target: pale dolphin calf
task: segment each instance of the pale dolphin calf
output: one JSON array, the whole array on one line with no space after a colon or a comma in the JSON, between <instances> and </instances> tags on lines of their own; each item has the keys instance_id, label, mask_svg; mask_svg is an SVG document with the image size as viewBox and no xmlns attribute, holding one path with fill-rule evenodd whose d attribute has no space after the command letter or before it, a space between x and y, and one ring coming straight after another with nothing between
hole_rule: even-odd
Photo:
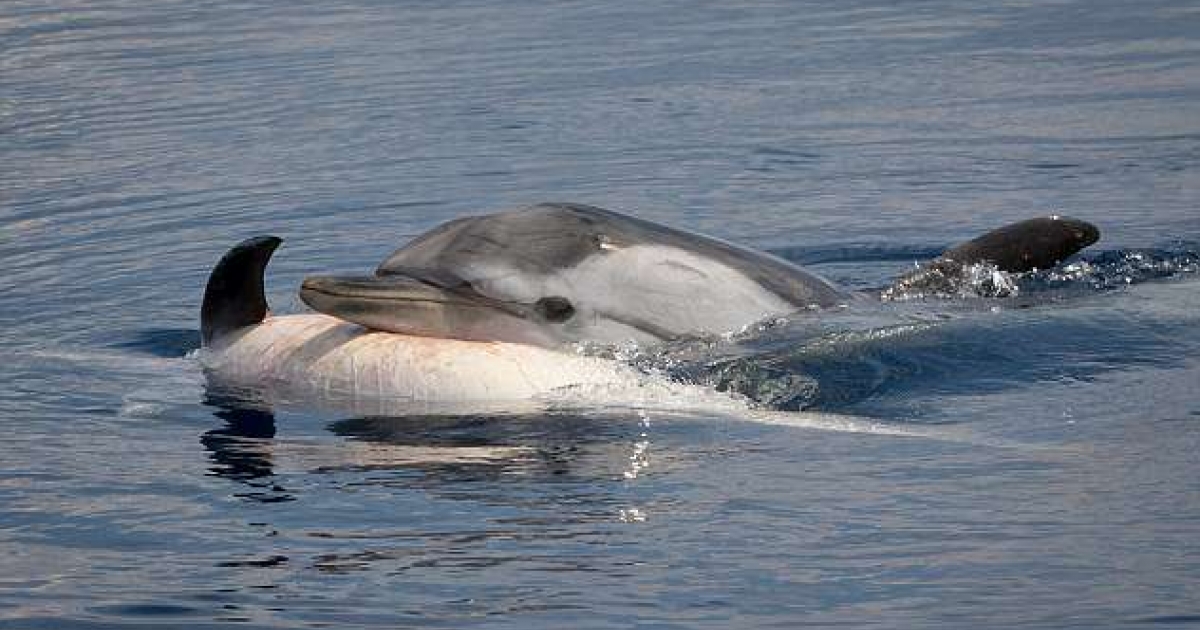
<instances>
[{"instance_id":1,"label":"pale dolphin calf","mask_svg":"<svg viewBox=\"0 0 1200 630\"><path fill-rule=\"evenodd\" d=\"M201 313L203 347L198 355L210 378L224 385L281 391L286 395L331 397L350 402L354 409L371 409L375 402L463 402L526 400L572 389L636 388L642 379L633 368L616 361L553 350L526 344L430 337L377 331L321 313L270 316L263 288L263 271L281 240L275 237L257 237L244 241L227 252L210 274Z\"/></svg>"},{"instance_id":2,"label":"pale dolphin calf","mask_svg":"<svg viewBox=\"0 0 1200 630\"><path fill-rule=\"evenodd\" d=\"M319 314L268 317L262 283L263 270L280 241L273 237L252 238L231 250L214 269L207 288L201 317L207 367L226 378L250 382L274 381L414 400L520 400L574 387L635 387L641 375L620 362L579 355L569 349L573 343L651 343L683 337L736 331L768 318L847 304L861 298L790 262L713 238L667 227L602 209L576 204L543 204L511 211L450 221L417 238L385 259L371 276L309 276L302 285L300 297ZM944 275L954 268L988 260L1007 272L1049 267L1099 239L1096 228L1082 221L1050 216L1010 225L951 249L923 272ZM921 281L920 273L907 275L902 281Z\"/></svg>"},{"instance_id":3,"label":"pale dolphin calf","mask_svg":"<svg viewBox=\"0 0 1200 630\"><path fill-rule=\"evenodd\" d=\"M223 336L205 350L204 365L225 383L260 385L292 395L314 394L354 402L354 409L371 409L362 402L382 400L455 403L474 401L529 400L553 395L585 397L637 388L644 377L621 362L515 343L470 341L372 331L321 313L267 317L260 323Z\"/></svg>"}]
</instances>

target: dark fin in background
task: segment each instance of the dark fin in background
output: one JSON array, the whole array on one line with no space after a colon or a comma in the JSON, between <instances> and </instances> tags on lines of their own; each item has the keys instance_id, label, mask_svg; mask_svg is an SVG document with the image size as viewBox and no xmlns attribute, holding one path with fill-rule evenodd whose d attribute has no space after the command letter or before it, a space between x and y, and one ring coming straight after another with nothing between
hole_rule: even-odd
<instances>
[{"instance_id":1,"label":"dark fin in background","mask_svg":"<svg viewBox=\"0 0 1200 630\"><path fill-rule=\"evenodd\" d=\"M1002 227L947 250L939 259L953 260L963 266L988 261L1002 271L1017 273L1050 268L1097 241L1100 236L1099 229L1090 223L1066 217L1053 216L1026 220Z\"/></svg>"},{"instance_id":2,"label":"dark fin in background","mask_svg":"<svg viewBox=\"0 0 1200 630\"><path fill-rule=\"evenodd\" d=\"M1010 273L1022 273L1034 270L1051 268L1099 240L1100 230L1088 222L1066 217L1053 216L1025 220L996 229L949 249L937 258L898 278L880 297L886 300L925 295L950 295L956 293L968 280L966 271L972 266L982 262L994 265L997 270ZM1004 285L986 289L985 294L999 297L1007 294Z\"/></svg>"},{"instance_id":3,"label":"dark fin in background","mask_svg":"<svg viewBox=\"0 0 1200 630\"><path fill-rule=\"evenodd\" d=\"M216 338L233 330L261 322L267 314L268 307L264 293L264 271L274 251L282 243L282 239L272 236L260 236L245 240L228 251L215 266L208 279L201 310L201 331L203 345L209 345Z\"/></svg>"}]
</instances>

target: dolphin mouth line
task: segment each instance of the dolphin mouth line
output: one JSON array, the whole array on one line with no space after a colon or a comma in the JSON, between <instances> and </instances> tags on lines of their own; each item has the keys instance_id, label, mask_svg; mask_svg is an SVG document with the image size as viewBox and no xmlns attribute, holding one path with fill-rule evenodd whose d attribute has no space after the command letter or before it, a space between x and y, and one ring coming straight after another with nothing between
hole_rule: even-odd
<instances>
[{"instance_id":1,"label":"dolphin mouth line","mask_svg":"<svg viewBox=\"0 0 1200 630\"><path fill-rule=\"evenodd\" d=\"M455 298L447 293L442 293L445 298L396 295L372 294L365 292L339 291L323 287L311 286L305 281L300 288L302 292L322 294L329 297L341 299L364 300L383 302L401 302L443 304L470 306L489 306L478 301L467 298Z\"/></svg>"},{"instance_id":2,"label":"dolphin mouth line","mask_svg":"<svg viewBox=\"0 0 1200 630\"><path fill-rule=\"evenodd\" d=\"M399 306L424 304L455 308L490 309L527 320L530 316L528 305L503 301L480 294L466 284L459 287L447 288L419 279L406 276L314 276L303 279L299 293L300 299L316 310L335 316L343 315L340 311L349 305L368 303ZM327 300L334 304L320 304Z\"/></svg>"}]
</instances>

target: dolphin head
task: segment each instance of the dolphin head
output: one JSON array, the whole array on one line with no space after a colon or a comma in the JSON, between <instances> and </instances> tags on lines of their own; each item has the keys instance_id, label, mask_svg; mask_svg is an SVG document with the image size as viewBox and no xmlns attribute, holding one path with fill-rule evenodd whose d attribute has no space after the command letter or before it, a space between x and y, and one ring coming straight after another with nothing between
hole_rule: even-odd
<instances>
[{"instance_id":1,"label":"dolphin head","mask_svg":"<svg viewBox=\"0 0 1200 630\"><path fill-rule=\"evenodd\" d=\"M845 294L821 279L787 262L713 239L591 207L565 204L547 204L506 212L451 221L415 239L383 261L372 276L313 276L303 281L300 298L316 310L375 329L407 334L477 340L512 341L547 346L584 341L606 343L659 341L685 335L725 332L808 305L825 306L844 300Z\"/></svg>"},{"instance_id":2,"label":"dolphin head","mask_svg":"<svg viewBox=\"0 0 1200 630\"><path fill-rule=\"evenodd\" d=\"M557 345L571 339L570 335L558 329L575 316L575 308L569 299L559 296L543 296L531 302L490 296L477 291L469 282L443 274L414 273L410 274L391 274L380 276L309 276L302 282L300 298L314 310L331 314L373 329L422 336L484 341L503 340L543 346Z\"/></svg>"}]
</instances>

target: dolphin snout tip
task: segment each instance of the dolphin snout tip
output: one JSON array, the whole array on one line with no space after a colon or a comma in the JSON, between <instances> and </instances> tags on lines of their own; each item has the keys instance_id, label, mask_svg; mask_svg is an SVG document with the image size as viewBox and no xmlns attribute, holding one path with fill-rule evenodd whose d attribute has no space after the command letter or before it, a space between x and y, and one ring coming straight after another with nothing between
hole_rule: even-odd
<instances>
[{"instance_id":1,"label":"dolphin snout tip","mask_svg":"<svg viewBox=\"0 0 1200 630\"><path fill-rule=\"evenodd\" d=\"M324 288L328 288L328 282L325 278L317 276L309 276L302 280L300 288L301 292L308 291L318 291Z\"/></svg>"}]
</instances>

